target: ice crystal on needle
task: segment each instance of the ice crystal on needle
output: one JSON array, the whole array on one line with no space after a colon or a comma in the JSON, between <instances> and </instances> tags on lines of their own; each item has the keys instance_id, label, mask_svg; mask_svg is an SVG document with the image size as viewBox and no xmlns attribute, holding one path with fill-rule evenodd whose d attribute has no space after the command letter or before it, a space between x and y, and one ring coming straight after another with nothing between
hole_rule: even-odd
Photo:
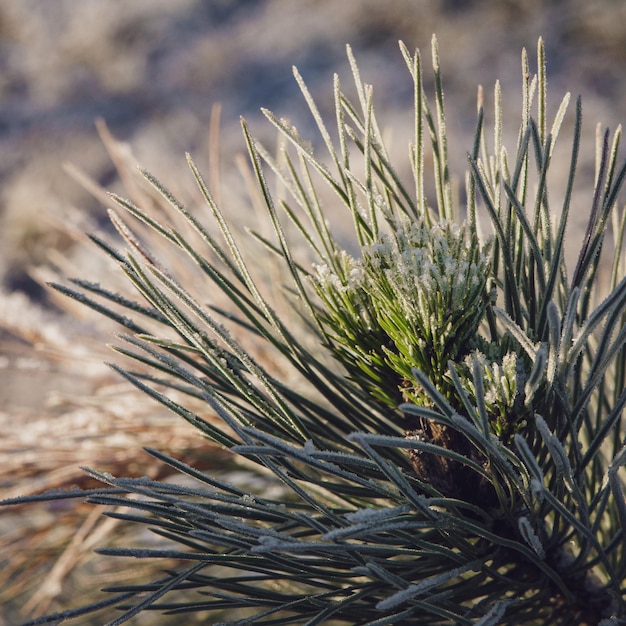
<instances>
[{"instance_id":1,"label":"ice crystal on needle","mask_svg":"<svg viewBox=\"0 0 626 626\"><path fill-rule=\"evenodd\" d=\"M487 283L489 272L489 248L480 244L467 228L448 221L440 221L431 226L420 220L389 218L391 229L363 248L361 259L356 259L344 252L339 256L336 273L327 266L316 267L315 286L325 305L325 318L332 347L351 363L351 374L358 378L369 377L369 385L374 395L396 406L404 380L411 379L411 369L417 367L441 381L448 369L448 360L456 361L469 352L472 340L484 315L487 302ZM366 343L368 348L362 351L354 347Z\"/></svg>"}]
</instances>

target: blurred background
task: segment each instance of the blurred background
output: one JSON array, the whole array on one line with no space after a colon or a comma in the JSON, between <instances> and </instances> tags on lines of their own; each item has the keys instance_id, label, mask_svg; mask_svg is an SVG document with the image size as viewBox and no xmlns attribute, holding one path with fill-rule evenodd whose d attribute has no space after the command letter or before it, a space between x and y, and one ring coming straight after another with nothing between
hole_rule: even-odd
<instances>
[{"instance_id":1,"label":"blurred background","mask_svg":"<svg viewBox=\"0 0 626 626\"><path fill-rule=\"evenodd\" d=\"M116 172L98 137L94 122L102 117L113 134L131 145L137 161L160 177L184 176L184 151L191 151L203 165L212 105L222 103L222 148L225 165L243 146L238 120L243 114L258 133L266 129L258 109L263 106L294 121L305 135L309 117L290 70L296 64L321 106L330 104L333 72L350 82L344 44L351 44L365 80L375 86L375 104L382 120L406 119L411 107L411 85L396 42L402 39L411 50L418 48L425 54L427 82L431 34L438 35L453 144L450 150L464 156L474 127L476 86L483 83L488 98L496 78L502 82L506 101L518 105L520 89L520 50L526 47L534 67L538 36L545 37L553 109L567 90L582 94L588 132L597 121L614 127L626 111L626 80L622 77L626 55L626 3L613 0L503 0L496 3L484 0L341 0L132 0L19 0L1 0L0 7L0 278L5 288L43 296L27 275L29 266L44 262L48 248L65 244L53 222L69 205L95 212L94 202L62 171L63 162L74 162L105 187L114 186ZM402 151L410 138L395 137Z\"/></svg>"},{"instance_id":2,"label":"blurred background","mask_svg":"<svg viewBox=\"0 0 626 626\"><path fill-rule=\"evenodd\" d=\"M76 165L96 184L123 194L118 168L104 144L116 145L126 162L139 163L173 189L191 184L183 153L191 152L202 169L209 166L211 112L221 105L220 162L227 183L237 154L244 150L238 116L245 116L257 136L274 136L259 110L263 106L292 121L304 137L315 135L309 114L292 75L291 65L297 66L323 113L331 111L333 74L337 72L346 86L351 79L344 46L350 43L365 81L374 85L374 100L380 121L393 129L393 144L403 159L411 137L412 87L397 41L422 51L427 89L431 86L430 47L432 33L438 36L449 126L452 161L462 171L474 130L477 86L483 84L489 109L495 80L502 82L511 150L517 133L521 87L520 50L526 46L534 72L538 37L543 35L547 52L550 106L552 116L566 90L583 96L585 151L581 166L583 180L593 175L593 141L597 121L613 129L626 118L626 2L611 0L267 0L0 0L0 422L1 456L0 496L71 484L80 463L117 463L117 469L136 461L138 447L164 440L155 418L135 403L124 404L124 395L101 367L100 333L90 321L72 316L42 286L47 267L85 266L84 240L76 233L82 223L106 228L105 208L67 173ZM35 614L49 608L62 608L77 584L69 573L79 557L74 554L42 597L27 553L33 549L53 560L64 554L61 541L45 543L43 536L58 517L47 511L37 529L43 543L33 544L32 520L23 512L16 517L27 532L16 535L14 518L0 525L3 545L26 554L17 569L21 588L11 590L17 600L39 594L25 612ZM591 191L583 188L580 203L572 208L574 225L586 221ZM187 450L195 445L166 421L169 445ZM105 399L91 400L96 391Z\"/></svg>"}]
</instances>

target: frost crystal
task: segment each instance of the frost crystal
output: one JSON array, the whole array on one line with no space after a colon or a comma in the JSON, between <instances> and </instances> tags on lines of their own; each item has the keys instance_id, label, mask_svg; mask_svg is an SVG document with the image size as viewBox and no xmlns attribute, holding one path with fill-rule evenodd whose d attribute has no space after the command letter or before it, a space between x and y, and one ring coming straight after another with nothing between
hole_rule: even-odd
<instances>
[{"instance_id":1,"label":"frost crystal","mask_svg":"<svg viewBox=\"0 0 626 626\"><path fill-rule=\"evenodd\" d=\"M397 390L402 380L412 379L412 369L417 368L429 374L436 383L446 376L449 360L456 361L471 349L469 343L476 334L487 304L486 285L489 272L488 247L483 248L467 228L448 221L442 221L430 226L422 220L396 219L389 216L390 233L384 233L362 248L362 259L356 259L342 251L336 258L333 267L316 266L313 282L327 309L326 320L329 334L341 344L339 357L350 369L350 362L360 378L370 375L370 383L378 389L386 380L393 389L385 390L392 404L398 405Z\"/></svg>"}]
</instances>

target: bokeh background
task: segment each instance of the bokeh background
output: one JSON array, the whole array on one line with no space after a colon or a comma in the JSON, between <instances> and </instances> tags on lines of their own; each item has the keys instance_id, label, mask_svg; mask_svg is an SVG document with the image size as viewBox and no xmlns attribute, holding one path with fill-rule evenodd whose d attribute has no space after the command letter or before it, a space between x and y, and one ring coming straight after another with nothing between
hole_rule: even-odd
<instances>
[{"instance_id":1,"label":"bokeh background","mask_svg":"<svg viewBox=\"0 0 626 626\"><path fill-rule=\"evenodd\" d=\"M82 215L89 224L106 228L105 208L68 174L67 163L77 166L97 184L116 191L124 189L119 174L101 139L108 132L127 147L126 160L142 164L173 189L190 181L183 154L190 151L202 168L209 164L209 127L216 105L221 105L220 164L227 183L237 154L244 150L238 118L243 115L260 137L273 135L259 110L261 106L293 121L302 135L313 134L312 123L292 75L291 65L297 66L324 113L331 111L333 74L337 71L346 85L351 79L344 46L350 43L365 81L373 84L378 118L394 129L394 144L402 155L410 139L412 85L398 48L398 39L423 52L428 87L431 37L435 32L439 42L453 163L462 169L474 128L477 84L484 85L488 103L496 78L503 84L505 113L512 119L509 138L516 139L521 89L520 49L527 47L534 71L538 36L545 38L552 114L566 91L583 96L585 149L581 165L582 181L593 176L593 142L596 122L614 128L626 118L626 2L617 0L179 0L0 0L0 438L4 443L0 450L0 496L68 484L80 464L114 459L118 468L135 461L139 447L163 437L155 418L136 403L123 404L123 394L101 370L94 323L64 310L42 285L48 267L85 266L84 243L76 233ZM57 559L63 542L34 543L31 513L21 512L0 523L4 553L0 565L16 561L18 550L24 563L17 568L21 585L4 611L6 623L17 623L16 601L22 608L41 583L37 569L29 569L29 548ZM26 608L31 615L46 608L63 608L80 585L70 577L68 565L53 587ZM586 221L591 190L582 188L573 209L573 227ZM47 509L35 530L42 537L58 517ZM115 439L105 427L112 424L127 431ZM177 441L180 449L194 448L183 432ZM118 421L103 418L103 403ZM249 219L242 200L240 220ZM88 445L89 432L98 444ZM89 400L98 391L101 400Z\"/></svg>"},{"instance_id":2,"label":"bokeh background","mask_svg":"<svg viewBox=\"0 0 626 626\"><path fill-rule=\"evenodd\" d=\"M438 34L451 129L456 136L452 150L464 154L473 130L476 86L482 83L489 94L496 77L502 82L507 100L517 105L520 86L520 49L526 47L533 63L538 36L545 37L552 103L556 108L564 91L583 94L588 131L597 121L614 127L626 111L626 30L626 3L616 0L504 0L496 2L485 0L183 0L80 0L0 0L0 185L1 245L0 275L6 288L36 292L24 269L45 260L47 247L63 244L51 221L69 205L95 210L81 188L70 180L61 167L65 161L77 163L105 187L114 183L115 171L97 136L93 121L102 117L115 135L131 145L139 163L161 176L182 176L183 153L188 150L202 158L213 103L222 103L222 144L225 162L243 146L237 118L243 114L256 129L261 125L260 106L308 125L307 111L292 77L291 66L296 65L319 100L329 102L334 71L349 81L345 45L350 42L365 80L375 85L375 103L382 119L410 112L410 83L396 43L402 39L410 49L420 48L429 62L430 37ZM396 138L403 150L409 139Z\"/></svg>"}]
</instances>

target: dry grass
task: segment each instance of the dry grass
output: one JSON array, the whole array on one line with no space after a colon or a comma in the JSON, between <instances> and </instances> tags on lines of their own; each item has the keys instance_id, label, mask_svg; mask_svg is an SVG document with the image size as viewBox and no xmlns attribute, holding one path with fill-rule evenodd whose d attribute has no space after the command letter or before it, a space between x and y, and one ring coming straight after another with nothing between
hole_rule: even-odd
<instances>
[{"instance_id":1,"label":"dry grass","mask_svg":"<svg viewBox=\"0 0 626 626\"><path fill-rule=\"evenodd\" d=\"M33 394L32 406L6 406L0 415L3 436L0 440L0 486L4 497L27 496L53 489L92 488L98 486L79 468L86 465L109 473L167 478L168 468L140 450L144 446L156 448L181 457L196 467L216 471L227 461L226 456L213 445L199 437L192 427L172 417L102 368L99 361L105 356L93 337L61 336L43 314L36 327L23 323L26 317L35 318L35 309L21 299L7 296L2 302L18 307L22 314L22 324L12 323L9 328L22 342L11 341L2 346L8 366L21 363L26 369L14 369L12 381ZM30 617L67 606L72 596L87 597L117 577L116 565L98 557L94 563L93 549L104 544L123 542L126 534L133 531L117 520L101 517L101 509L69 500L62 505L45 503L4 509L0 516L0 552L3 556L0 571L0 605L16 619ZM54 389L60 382L67 387L66 393L51 391L47 394L37 387L48 384ZM75 349L77 342L88 348L86 353Z\"/></svg>"},{"instance_id":2,"label":"dry grass","mask_svg":"<svg viewBox=\"0 0 626 626\"><path fill-rule=\"evenodd\" d=\"M111 341L114 325L65 298L50 294L58 312L39 306L20 293L4 294L0 298L0 328L4 330L1 348L6 405L0 415L0 459L0 484L4 498L28 496L54 489L87 489L99 486L80 469L86 466L110 473L167 479L170 469L140 450L150 446L183 459L197 468L218 471L229 462L226 454L198 436L195 429L158 407L137 390L120 381L102 362L112 357L105 345ZM118 520L101 517L102 509L70 500L64 503L18 506L0 512L2 566L0 570L0 601L11 620L36 617L53 609L62 609L77 595L84 599L112 581L120 582L116 564L100 557L94 559L93 551L96 546L133 542L128 533L138 533ZM131 197L142 205L152 201L142 192L131 158L124 145L116 141L103 123L98 126L104 143ZM103 202L110 202L104 191L75 166L72 174ZM56 256L63 270L80 276L80 253L71 258ZM51 267L32 274L40 282L56 277L59 270ZM67 239L75 239L79 228L68 220L66 228ZM94 270L95 259L91 259L90 269Z\"/></svg>"},{"instance_id":3,"label":"dry grass","mask_svg":"<svg viewBox=\"0 0 626 626\"><path fill-rule=\"evenodd\" d=\"M2 373L11 378L4 411L0 413L0 457L8 459L0 465L0 485L4 498L27 496L58 489L88 489L100 486L82 471L83 466L118 475L166 479L175 472L140 449L149 446L183 460L197 469L218 473L229 471L229 480L237 480L228 454L197 434L197 430L171 414L123 381L102 363L109 360L121 361L107 348L119 326L67 298L50 291L52 309L34 303L21 293L0 295L0 327L4 332ZM93 555L93 548L104 545L130 545L147 534L117 520L101 517L102 509L68 499L61 507L58 503L20 506L0 510L0 554L4 555L0 570L0 602L13 619L34 618L52 610L61 610L73 603L70 598L80 596L82 603L109 583L121 583L116 561ZM108 266L85 243L74 246L72 256L52 255L50 266L33 271L33 277L43 285L52 279L67 284L59 275L83 277L92 271L107 288L124 292L125 281ZM149 193L126 145L115 139L103 122L98 122L100 137L130 198L139 206L149 206L159 214L161 198ZM71 175L102 203L113 206L105 190L74 164L67 168ZM218 196L235 205L241 201L240 194L229 194L219 183L219 172L214 165L209 174ZM77 216L77 222L64 222L67 239L78 239L81 228L90 226ZM212 129L212 163L217 163L219 112L216 107ZM261 271L266 282L280 281L279 269L268 262ZM177 273L196 279L180 258L167 257ZM272 371L272 357L249 345L250 352ZM230 306L225 296L211 292L211 304L226 309ZM244 183L252 178L241 160L238 167ZM194 410L206 420L213 419L203 406ZM275 307L285 306L276 292ZM290 373L280 369L283 380ZM282 310L284 318L294 312Z\"/></svg>"}]
</instances>

